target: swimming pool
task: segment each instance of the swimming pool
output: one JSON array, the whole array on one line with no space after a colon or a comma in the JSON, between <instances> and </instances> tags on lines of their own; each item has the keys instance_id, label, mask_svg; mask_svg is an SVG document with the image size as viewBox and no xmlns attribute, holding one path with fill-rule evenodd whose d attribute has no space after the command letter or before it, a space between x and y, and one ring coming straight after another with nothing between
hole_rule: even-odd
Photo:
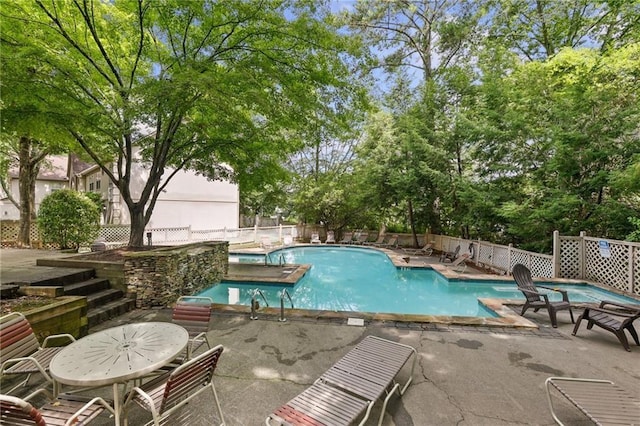
<instances>
[{"instance_id":1,"label":"swimming pool","mask_svg":"<svg viewBox=\"0 0 640 426\"><path fill-rule=\"evenodd\" d=\"M331 311L345 311L423 315L440 315L490 318L498 316L478 302L478 298L524 299L516 284L503 281L470 280L450 281L434 270L419 268L397 268L385 253L367 248L336 246L305 246L285 248L270 253L270 262L277 264L281 259L288 264L313 264L307 274L293 286L278 284L247 282L224 282L210 288L199 294L211 297L217 303L249 305L255 288L259 288L267 298L270 307L280 306L280 293L285 287L293 300L294 308ZM605 299L628 303L637 303L633 300L589 285L556 285L551 286L568 290L570 299L573 303L594 302ZM238 257L257 263L265 263L264 255L243 255ZM560 300L561 296L556 292L550 292L549 300Z\"/></svg>"}]
</instances>

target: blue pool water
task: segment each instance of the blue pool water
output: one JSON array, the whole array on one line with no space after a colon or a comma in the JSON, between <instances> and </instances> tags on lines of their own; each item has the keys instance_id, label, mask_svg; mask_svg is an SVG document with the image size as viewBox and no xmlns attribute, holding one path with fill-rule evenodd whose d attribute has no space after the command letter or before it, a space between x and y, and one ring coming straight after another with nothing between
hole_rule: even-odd
<instances>
[{"instance_id":1,"label":"blue pool water","mask_svg":"<svg viewBox=\"0 0 640 426\"><path fill-rule=\"evenodd\" d=\"M298 247L281 249L270 254L270 263L277 263L281 255L287 264L312 264L312 268L294 287L288 287L282 284L223 282L198 294L212 297L215 303L250 305L254 288L260 288L268 300L269 306L280 307L280 292L286 287L296 308L318 310L367 312L430 315L443 315L481 317L496 317L494 313L478 303L477 298L498 298L523 299L522 293L516 289L516 284L502 281L450 281L431 269L396 268L384 253L364 248L335 246L331 247ZM603 299L635 304L634 300L588 285L563 285L549 284L554 287L568 290L570 300L575 303L584 302L597 302ZM264 263L264 255L235 255L239 261ZM556 292L550 292L550 300L560 300L561 296Z\"/></svg>"}]
</instances>

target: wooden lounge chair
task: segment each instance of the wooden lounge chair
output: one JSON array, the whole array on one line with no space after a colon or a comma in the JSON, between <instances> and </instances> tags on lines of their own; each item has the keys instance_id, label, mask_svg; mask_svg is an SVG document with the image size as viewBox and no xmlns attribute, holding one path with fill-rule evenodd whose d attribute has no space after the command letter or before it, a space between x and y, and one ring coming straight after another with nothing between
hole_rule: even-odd
<instances>
[{"instance_id":1,"label":"wooden lounge chair","mask_svg":"<svg viewBox=\"0 0 640 426\"><path fill-rule=\"evenodd\" d=\"M529 308L534 308L534 313L541 309L547 309L553 327L557 329L557 312L561 310L569 310L572 323L575 323L570 302L566 291L559 289L547 287L540 285L536 287L532 279L531 274L528 268L520 263L513 266L513 276L518 286L518 288L524 295L526 299L521 312L522 317ZM561 293L563 300L556 302L550 302L547 295L538 291L537 287Z\"/></svg>"},{"instance_id":2,"label":"wooden lounge chair","mask_svg":"<svg viewBox=\"0 0 640 426\"><path fill-rule=\"evenodd\" d=\"M611 381L591 379L556 377L550 377L545 381L548 404L554 421L559 425L564 425L558 417L552 404L551 389L555 389L597 425L632 425L640 423L640 399L631 395Z\"/></svg>"},{"instance_id":3,"label":"wooden lounge chair","mask_svg":"<svg viewBox=\"0 0 640 426\"><path fill-rule=\"evenodd\" d=\"M182 408L198 395L207 390L211 390L220 419L220 424L224 426L224 420L218 396L213 381L213 374L223 350L223 345L219 345L186 362L173 370L131 390L126 398L123 408L123 415L125 419L125 426L128 424L127 414L131 408L132 404L135 403L152 414L154 426L159 426L163 424L180 424L190 425L192 421L188 416L172 416L176 412ZM171 416L171 421L167 423L166 419Z\"/></svg>"},{"instance_id":4,"label":"wooden lounge chair","mask_svg":"<svg viewBox=\"0 0 640 426\"><path fill-rule=\"evenodd\" d=\"M173 309L172 316L172 322L185 328L189 334L189 341L186 354L179 362L183 362L191 358L194 352L205 343L210 350L211 346L206 335L210 328L212 307L213 300L209 297L195 296L183 296L178 299Z\"/></svg>"},{"instance_id":5,"label":"wooden lounge chair","mask_svg":"<svg viewBox=\"0 0 640 426\"><path fill-rule=\"evenodd\" d=\"M457 245L454 251L450 252L446 251L443 251L440 257L440 262L445 262L448 260L452 262L457 258L460 251L460 245Z\"/></svg>"},{"instance_id":6,"label":"wooden lounge chair","mask_svg":"<svg viewBox=\"0 0 640 426\"><path fill-rule=\"evenodd\" d=\"M632 323L640 317L640 307L635 308L630 306L609 301L602 301L598 308L592 307L587 307L577 320L572 335L576 335L582 320L588 320L587 329L592 329L594 324L614 334L627 351L631 350L625 333L625 329L630 333L636 344L640 346L638 334ZM606 309L607 305L616 308L623 308L619 310Z\"/></svg>"},{"instance_id":7,"label":"wooden lounge chair","mask_svg":"<svg viewBox=\"0 0 640 426\"><path fill-rule=\"evenodd\" d=\"M320 244L321 242L319 235L319 233L315 232L311 234L310 244Z\"/></svg>"},{"instance_id":8,"label":"wooden lounge chair","mask_svg":"<svg viewBox=\"0 0 640 426\"><path fill-rule=\"evenodd\" d=\"M342 244L350 244L353 242L352 237L353 239L353 233L351 232L345 232L342 239L337 243Z\"/></svg>"},{"instance_id":9,"label":"wooden lounge chair","mask_svg":"<svg viewBox=\"0 0 640 426\"><path fill-rule=\"evenodd\" d=\"M53 384L53 380L48 373L50 361L63 347L48 347L49 343L55 340L60 341L74 342L75 338L69 334L51 335L45 338L41 347L29 322L24 315L18 312L14 312L0 318L0 377L11 375L23 375L27 377L8 391L3 388L3 392L9 394L19 387L28 383L32 373L40 373L48 383Z\"/></svg>"},{"instance_id":10,"label":"wooden lounge chair","mask_svg":"<svg viewBox=\"0 0 640 426\"><path fill-rule=\"evenodd\" d=\"M413 347L372 336L368 336L332 366L309 388L284 405L279 408L266 418L265 425L350 425L363 415L358 424L363 425L367 421L374 403L385 395L378 425L382 424L387 404L392 395L397 392L400 396L404 394L411 382L417 358L417 351ZM413 360L410 376L404 385L399 384L394 379L413 355Z\"/></svg>"},{"instance_id":11,"label":"wooden lounge chair","mask_svg":"<svg viewBox=\"0 0 640 426\"><path fill-rule=\"evenodd\" d=\"M0 394L0 424L4 426L17 426L34 425L38 426L55 425L83 425L89 423L106 409L115 415L114 410L106 400L98 397L91 399L74 395L64 394L40 408L36 408L27 400L39 392L35 392L24 399L8 395Z\"/></svg>"}]
</instances>

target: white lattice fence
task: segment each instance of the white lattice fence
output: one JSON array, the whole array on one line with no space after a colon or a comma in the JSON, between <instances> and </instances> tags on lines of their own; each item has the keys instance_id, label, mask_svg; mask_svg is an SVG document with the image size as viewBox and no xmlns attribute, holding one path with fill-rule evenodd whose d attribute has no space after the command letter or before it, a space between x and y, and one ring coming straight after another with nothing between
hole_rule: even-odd
<instances>
[{"instance_id":1,"label":"white lattice fence","mask_svg":"<svg viewBox=\"0 0 640 426\"><path fill-rule=\"evenodd\" d=\"M632 246L627 243L623 244L609 241L610 251L610 257L603 257L601 254L598 239L584 237L585 263L585 278L594 281L606 284L619 290L626 291L630 291L629 286L630 282L629 273L632 250Z\"/></svg>"},{"instance_id":2,"label":"white lattice fence","mask_svg":"<svg viewBox=\"0 0 640 426\"><path fill-rule=\"evenodd\" d=\"M99 237L103 238L107 242L121 242L128 243L130 236L130 225L105 225L101 227Z\"/></svg>"},{"instance_id":3,"label":"white lattice fence","mask_svg":"<svg viewBox=\"0 0 640 426\"><path fill-rule=\"evenodd\" d=\"M575 279L581 278L581 261L580 255L581 237L560 237L560 270L557 272L559 277Z\"/></svg>"}]
</instances>

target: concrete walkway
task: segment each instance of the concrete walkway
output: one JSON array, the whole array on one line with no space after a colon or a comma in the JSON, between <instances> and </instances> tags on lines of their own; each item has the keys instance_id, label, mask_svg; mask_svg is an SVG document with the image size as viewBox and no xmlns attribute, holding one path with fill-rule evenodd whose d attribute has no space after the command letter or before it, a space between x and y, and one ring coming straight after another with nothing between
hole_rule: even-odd
<instances>
[{"instance_id":1,"label":"concrete walkway","mask_svg":"<svg viewBox=\"0 0 640 426\"><path fill-rule=\"evenodd\" d=\"M419 363L413 377L413 383L402 398L392 397L382 424L387 426L434 425L554 425L548 409L543 382L549 376L587 377L612 380L640 399L640 347L632 345L632 352L625 352L613 334L597 329L588 331L584 324L576 337L571 336L572 326L567 312L559 312L559 329L551 329L546 311L525 316L540 325L540 329L497 328L424 324L368 323L365 327L348 326L344 320L294 319L284 322L263 318L253 321L246 315L216 313L209 335L211 342L225 346L214 380L221 402L227 425L260 425L271 411L300 393L366 335L375 335L413 346L418 350ZM90 332L128 322L153 321L170 321L170 309L135 310L94 328ZM213 402L206 392L186 408L194 413L191 425L215 425ZM592 424L571 405L559 399L558 412L568 425ZM130 425L138 426L151 418L139 408L131 412ZM377 403L368 425L376 424L381 404ZM96 425L114 424L111 418L97 420ZM1 255L3 272L7 258L3 249ZM109 388L92 391L108 396Z\"/></svg>"}]
</instances>

